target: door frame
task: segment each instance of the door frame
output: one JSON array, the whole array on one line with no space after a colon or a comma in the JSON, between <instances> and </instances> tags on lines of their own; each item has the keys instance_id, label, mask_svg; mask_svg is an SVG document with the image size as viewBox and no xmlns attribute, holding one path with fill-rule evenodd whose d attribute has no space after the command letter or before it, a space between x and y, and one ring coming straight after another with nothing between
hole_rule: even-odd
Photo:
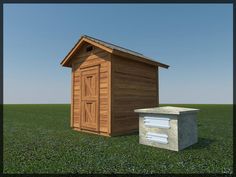
<instances>
[{"instance_id":1,"label":"door frame","mask_svg":"<svg viewBox=\"0 0 236 177\"><path fill-rule=\"evenodd\" d=\"M80 128L83 130L97 132L101 131L100 130L100 64L95 64L97 65L93 65L80 67L80 97L80 125L81 123ZM83 112L82 107L82 72L84 71L93 70L96 69L98 74L97 89L98 87L97 92L97 97L98 95L96 110L97 119L96 123L97 125L95 130L85 126L84 128L82 121L83 123L82 118L82 110Z\"/></svg>"}]
</instances>

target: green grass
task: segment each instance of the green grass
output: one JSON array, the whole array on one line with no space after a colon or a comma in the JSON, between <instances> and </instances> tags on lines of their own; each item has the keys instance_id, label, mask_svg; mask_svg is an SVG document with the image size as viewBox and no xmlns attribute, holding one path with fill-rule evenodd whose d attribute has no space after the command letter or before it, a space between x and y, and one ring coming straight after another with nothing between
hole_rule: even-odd
<instances>
[{"instance_id":1,"label":"green grass","mask_svg":"<svg viewBox=\"0 0 236 177\"><path fill-rule=\"evenodd\" d=\"M4 105L4 145L3 149L4 167L4 173L233 173L233 105L174 105L179 106L198 108L201 110L198 116L198 122L199 142L196 144L184 150L177 152L152 147L138 144L138 134L110 138L101 136L74 131L69 127L70 109L70 105Z\"/></svg>"}]
</instances>

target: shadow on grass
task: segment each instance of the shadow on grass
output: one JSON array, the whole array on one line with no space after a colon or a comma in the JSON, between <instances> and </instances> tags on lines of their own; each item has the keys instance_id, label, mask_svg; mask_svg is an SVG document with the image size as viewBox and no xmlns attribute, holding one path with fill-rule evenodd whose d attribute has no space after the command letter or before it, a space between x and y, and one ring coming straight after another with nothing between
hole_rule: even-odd
<instances>
[{"instance_id":1,"label":"shadow on grass","mask_svg":"<svg viewBox=\"0 0 236 177\"><path fill-rule=\"evenodd\" d=\"M207 147L214 142L215 142L215 140L206 138L198 138L198 142L195 144L185 149L190 149L188 150L193 149L203 149Z\"/></svg>"},{"instance_id":2,"label":"shadow on grass","mask_svg":"<svg viewBox=\"0 0 236 177\"><path fill-rule=\"evenodd\" d=\"M127 133L126 134L116 135L112 136L112 138L118 138L123 137L136 136L134 135L138 136L139 134L139 132L137 131L133 132Z\"/></svg>"}]
</instances>

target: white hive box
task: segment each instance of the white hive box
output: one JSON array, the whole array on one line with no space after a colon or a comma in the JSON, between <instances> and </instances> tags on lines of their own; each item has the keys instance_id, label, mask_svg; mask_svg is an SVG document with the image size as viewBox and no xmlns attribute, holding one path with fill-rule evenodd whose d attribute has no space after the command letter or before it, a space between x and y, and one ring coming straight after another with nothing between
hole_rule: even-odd
<instances>
[{"instance_id":1,"label":"white hive box","mask_svg":"<svg viewBox=\"0 0 236 177\"><path fill-rule=\"evenodd\" d=\"M186 108L178 107L164 106L166 107L160 107L140 109L136 109L135 112L139 113L139 143L152 146L171 150L178 151L187 147L197 142L198 141L197 130L197 113L199 109Z\"/></svg>"}]
</instances>

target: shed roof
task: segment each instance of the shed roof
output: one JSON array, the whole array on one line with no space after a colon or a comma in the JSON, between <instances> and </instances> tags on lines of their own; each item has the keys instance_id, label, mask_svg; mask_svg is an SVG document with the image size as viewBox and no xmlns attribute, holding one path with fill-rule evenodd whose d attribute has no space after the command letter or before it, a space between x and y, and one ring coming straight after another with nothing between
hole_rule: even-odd
<instances>
[{"instance_id":1,"label":"shed roof","mask_svg":"<svg viewBox=\"0 0 236 177\"><path fill-rule=\"evenodd\" d=\"M103 41L99 39L94 38L90 36L84 35L82 35L78 42L75 45L63 60L62 59L61 65L64 66L71 67L71 62L70 64L71 57L75 52L80 47L83 42L86 42L98 47L106 51L115 55L117 55L125 57L132 59L149 64L166 68L170 67L169 66L165 64L161 63L143 55L143 54L127 49L108 42Z\"/></svg>"}]
</instances>

